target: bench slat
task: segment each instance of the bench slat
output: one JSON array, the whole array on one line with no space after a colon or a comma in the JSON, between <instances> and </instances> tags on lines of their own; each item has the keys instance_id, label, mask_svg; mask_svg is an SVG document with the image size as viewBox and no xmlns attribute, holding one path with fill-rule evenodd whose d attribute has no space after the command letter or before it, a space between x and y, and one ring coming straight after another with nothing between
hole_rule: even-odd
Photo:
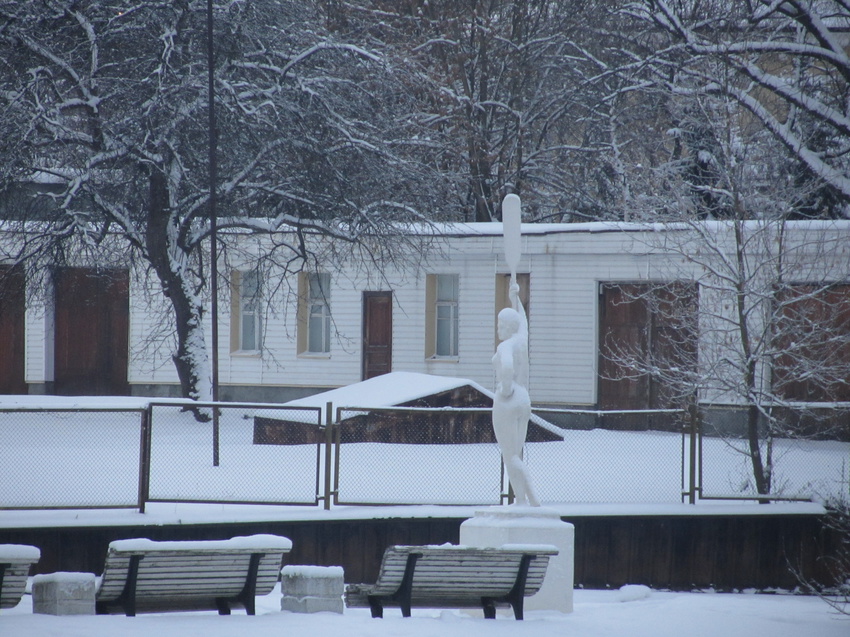
<instances>
[{"instance_id":1,"label":"bench slat","mask_svg":"<svg viewBox=\"0 0 850 637\"><path fill-rule=\"evenodd\" d=\"M36 547L27 547L34 553L33 557L24 557L19 554L11 554L7 552L5 557L0 550L0 569L2 573L0 577L0 609L12 608L18 605L24 593L27 579L31 566L38 561L40 556ZM17 550L19 545L14 545Z\"/></svg>"}]
</instances>

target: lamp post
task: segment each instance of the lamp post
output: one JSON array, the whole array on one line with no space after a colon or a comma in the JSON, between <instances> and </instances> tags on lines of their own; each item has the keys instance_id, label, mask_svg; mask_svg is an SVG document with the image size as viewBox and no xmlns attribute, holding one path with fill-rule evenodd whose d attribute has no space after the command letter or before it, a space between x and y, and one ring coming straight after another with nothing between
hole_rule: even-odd
<instances>
[{"instance_id":1,"label":"lamp post","mask_svg":"<svg viewBox=\"0 0 850 637\"><path fill-rule=\"evenodd\" d=\"M211 398L214 403L219 401L218 354L218 297L217 262L218 257L217 234L216 184L217 178L217 136L215 112L214 59L213 0L207 0L207 45L208 91L209 202L210 232L210 247L211 329ZM213 466L219 466L219 410L214 406L212 411L213 427Z\"/></svg>"}]
</instances>

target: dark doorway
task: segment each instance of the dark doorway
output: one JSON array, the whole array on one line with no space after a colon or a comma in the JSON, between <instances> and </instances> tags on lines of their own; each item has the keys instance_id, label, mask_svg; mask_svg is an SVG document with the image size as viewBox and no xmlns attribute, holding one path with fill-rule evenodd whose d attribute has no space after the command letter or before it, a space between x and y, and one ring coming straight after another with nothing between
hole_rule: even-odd
<instances>
[{"instance_id":1,"label":"dark doorway","mask_svg":"<svg viewBox=\"0 0 850 637\"><path fill-rule=\"evenodd\" d=\"M363 343L362 380L389 373L392 366L392 292L363 292Z\"/></svg>"},{"instance_id":2,"label":"dark doorway","mask_svg":"<svg viewBox=\"0 0 850 637\"><path fill-rule=\"evenodd\" d=\"M55 390L58 395L127 395L129 391L127 372L128 360L129 297L129 273L125 270L78 268L62 268L55 273Z\"/></svg>"},{"instance_id":3,"label":"dark doorway","mask_svg":"<svg viewBox=\"0 0 850 637\"><path fill-rule=\"evenodd\" d=\"M28 390L25 378L25 276L22 267L0 266L0 394L26 394Z\"/></svg>"}]
</instances>

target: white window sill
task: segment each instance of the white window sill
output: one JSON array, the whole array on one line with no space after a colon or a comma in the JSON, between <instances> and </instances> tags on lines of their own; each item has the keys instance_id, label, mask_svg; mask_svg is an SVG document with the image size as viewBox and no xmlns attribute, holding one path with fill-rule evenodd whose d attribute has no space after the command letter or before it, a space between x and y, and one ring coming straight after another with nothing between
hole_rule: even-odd
<instances>
[{"instance_id":1,"label":"white window sill","mask_svg":"<svg viewBox=\"0 0 850 637\"><path fill-rule=\"evenodd\" d=\"M317 352L302 352L297 355L300 359L328 360L331 358L331 354L328 352L323 353Z\"/></svg>"},{"instance_id":2,"label":"white window sill","mask_svg":"<svg viewBox=\"0 0 850 637\"><path fill-rule=\"evenodd\" d=\"M459 363L459 356L439 356L435 355L428 358L426 358L426 362L436 362L455 363Z\"/></svg>"},{"instance_id":3,"label":"white window sill","mask_svg":"<svg viewBox=\"0 0 850 637\"><path fill-rule=\"evenodd\" d=\"M262 358L262 350L237 350L231 352L231 357L236 358L255 358L259 359Z\"/></svg>"}]
</instances>

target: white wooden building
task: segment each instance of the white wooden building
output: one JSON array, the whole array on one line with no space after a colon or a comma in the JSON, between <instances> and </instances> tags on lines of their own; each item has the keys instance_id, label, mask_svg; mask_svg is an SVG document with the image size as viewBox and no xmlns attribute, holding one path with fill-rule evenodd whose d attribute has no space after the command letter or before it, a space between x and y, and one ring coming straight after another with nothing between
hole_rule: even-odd
<instances>
[{"instance_id":1,"label":"white wooden building","mask_svg":"<svg viewBox=\"0 0 850 637\"><path fill-rule=\"evenodd\" d=\"M281 402L359 381L387 371L406 371L465 378L492 389L491 359L496 343L495 316L507 303L507 269L503 254L501 223L442 226L443 239L416 269L364 272L361 265L330 262L319 266L315 272L294 274L282 286L273 273L258 274L237 266L228 273L229 283L220 304L219 374L222 398ZM607 305L618 305L605 295L617 286L672 280L699 280L700 303L725 303L719 296L711 302L713 272L687 251L701 249L680 239L689 229L649 225L592 223L586 224L523 224L523 256L518 273L529 315L530 343L530 390L534 404L595 407L647 406L648 399L632 400L621 385L606 385L600 374L600 351ZM123 284L100 291L109 299L127 295L127 323L89 325L90 329L127 331L123 340L113 338L106 354L112 367L126 365L124 392L135 395L175 395L179 384L170 356L172 329L159 290L145 290L143 281L130 271ZM58 387L57 362L62 339L75 339L57 327L61 298L47 293L45 304L30 304L23 312L23 352L22 369L6 369L5 376L23 376L15 386L31 393L108 393L115 390ZM794 258L801 260L796 283L828 282L850 306L850 225L846 222L791 222L787 232L800 246ZM272 287L292 291L274 296L268 303L251 303L254 290ZM731 236L731 226L710 221L699 228L714 237ZM775 238L752 250L767 259ZM5 344L4 365L10 368L12 347ZM4 393L25 392L1 388Z\"/></svg>"}]
</instances>

